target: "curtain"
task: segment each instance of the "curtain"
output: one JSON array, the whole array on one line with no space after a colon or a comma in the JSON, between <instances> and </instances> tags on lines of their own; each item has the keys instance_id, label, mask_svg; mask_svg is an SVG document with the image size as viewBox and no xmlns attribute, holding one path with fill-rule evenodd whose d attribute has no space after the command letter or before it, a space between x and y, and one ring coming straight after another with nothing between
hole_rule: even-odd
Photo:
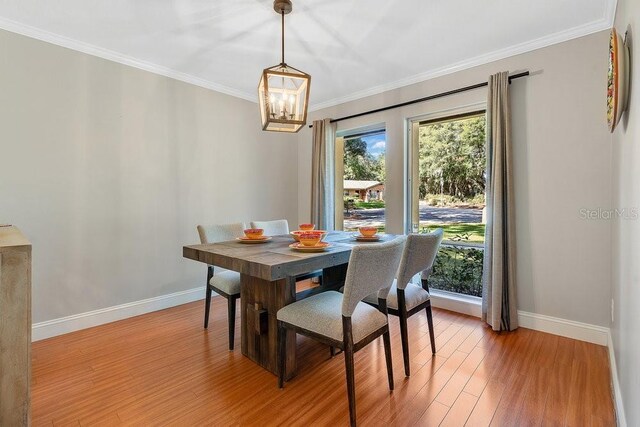
<instances>
[{"instance_id":1,"label":"curtain","mask_svg":"<svg viewBox=\"0 0 640 427\"><path fill-rule=\"evenodd\" d=\"M482 318L496 331L505 330L510 331L518 328L515 283L515 245L513 173L509 91L509 75L507 71L490 76L487 110L487 183L486 187L487 221L485 235L485 249L483 271L483 287Z\"/></svg>"},{"instance_id":2,"label":"curtain","mask_svg":"<svg viewBox=\"0 0 640 427\"><path fill-rule=\"evenodd\" d=\"M311 222L315 224L318 229L329 230L333 230L335 225L334 222L334 195L335 191L334 172L334 164L335 134L336 128L335 124L330 123L330 119L313 121L312 161L311 204Z\"/></svg>"}]
</instances>

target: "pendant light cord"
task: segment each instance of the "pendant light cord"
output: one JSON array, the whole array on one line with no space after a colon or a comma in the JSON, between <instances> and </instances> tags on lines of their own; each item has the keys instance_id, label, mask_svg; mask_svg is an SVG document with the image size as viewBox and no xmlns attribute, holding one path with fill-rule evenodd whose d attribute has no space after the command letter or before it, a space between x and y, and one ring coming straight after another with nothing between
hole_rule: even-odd
<instances>
[{"instance_id":1,"label":"pendant light cord","mask_svg":"<svg viewBox=\"0 0 640 427\"><path fill-rule=\"evenodd\" d=\"M282 48L281 63L285 64L284 56L285 46L284 35L285 27L284 23L285 17L284 9L281 9L281 50Z\"/></svg>"}]
</instances>

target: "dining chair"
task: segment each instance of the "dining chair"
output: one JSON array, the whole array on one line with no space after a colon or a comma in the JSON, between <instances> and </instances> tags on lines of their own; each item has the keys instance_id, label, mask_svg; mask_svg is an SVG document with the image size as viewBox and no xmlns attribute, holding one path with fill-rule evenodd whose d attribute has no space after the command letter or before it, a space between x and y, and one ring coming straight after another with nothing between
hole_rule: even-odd
<instances>
[{"instance_id":1,"label":"dining chair","mask_svg":"<svg viewBox=\"0 0 640 427\"><path fill-rule=\"evenodd\" d=\"M391 241L378 244L356 246L352 249L346 274L344 294L334 291L327 291L293 303L277 311L278 329L278 387L283 388L286 369L286 340L287 330L293 330L297 333L308 336L327 345L341 349L344 353L350 420L352 426L356 425L354 354L378 337L383 335L389 390L394 388L388 320L385 300L399 264L405 239L403 235ZM364 303L361 299L377 291L378 309Z\"/></svg>"},{"instance_id":2,"label":"dining chair","mask_svg":"<svg viewBox=\"0 0 640 427\"><path fill-rule=\"evenodd\" d=\"M264 235L268 236L287 235L289 234L289 227L288 222L285 218L280 220L264 221L251 221L251 228L259 228L264 230Z\"/></svg>"},{"instance_id":3,"label":"dining chair","mask_svg":"<svg viewBox=\"0 0 640 427\"><path fill-rule=\"evenodd\" d=\"M205 304L204 329L208 328L208 324L211 302L212 292L214 291L228 300L228 320L229 350L234 350L236 301L240 296L240 274L234 271L227 270L223 270L219 272L214 272L214 266L208 265ZM207 244L233 240L244 235L244 223L233 223L231 224L202 226L198 224L197 228L200 238L201 244Z\"/></svg>"},{"instance_id":4,"label":"dining chair","mask_svg":"<svg viewBox=\"0 0 640 427\"><path fill-rule=\"evenodd\" d=\"M438 229L430 233L424 234L409 234L407 238L397 276L390 289L386 301L386 307L389 314L399 317L405 374L408 378L410 374L409 351L408 334L408 318L424 309L426 311L432 354L436 353L432 311L427 277L432 271L434 261L443 237L443 229ZM373 293L364 298L364 302L376 306L380 305L377 294ZM421 286L411 283L411 279L418 273L421 273Z\"/></svg>"}]
</instances>

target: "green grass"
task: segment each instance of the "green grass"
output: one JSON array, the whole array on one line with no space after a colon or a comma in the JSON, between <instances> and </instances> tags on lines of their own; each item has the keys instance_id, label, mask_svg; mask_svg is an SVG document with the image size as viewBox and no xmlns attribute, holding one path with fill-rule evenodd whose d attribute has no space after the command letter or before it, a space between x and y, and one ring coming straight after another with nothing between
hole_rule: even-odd
<instances>
[{"instance_id":1,"label":"green grass","mask_svg":"<svg viewBox=\"0 0 640 427\"><path fill-rule=\"evenodd\" d=\"M459 235L460 236L468 235L468 239L462 239L462 241L475 242L484 242L485 224L475 223L463 223L441 224L433 224L422 222L420 224L421 229L424 227L430 229L442 228L444 232L444 240L457 240Z\"/></svg>"},{"instance_id":2,"label":"green grass","mask_svg":"<svg viewBox=\"0 0 640 427\"><path fill-rule=\"evenodd\" d=\"M444 240L477 243L484 243L485 224L475 223L463 223L441 224L436 224L424 222L420 222L420 227L421 231L435 230L437 228L442 228L444 232ZM378 226L378 232L385 232L385 226ZM347 229L345 227L345 231L357 231L357 228ZM457 236L464 236L467 235L468 239L461 239Z\"/></svg>"},{"instance_id":3,"label":"green grass","mask_svg":"<svg viewBox=\"0 0 640 427\"><path fill-rule=\"evenodd\" d=\"M485 194L479 194L473 197L462 198L446 194L442 195L438 194L427 194L419 198L421 201L425 201L430 206L445 206L454 207L458 206L482 208L485 206Z\"/></svg>"},{"instance_id":4,"label":"green grass","mask_svg":"<svg viewBox=\"0 0 640 427\"><path fill-rule=\"evenodd\" d=\"M385 206L385 202L383 201L369 201L371 202L356 201L355 204L356 208L363 209L384 208Z\"/></svg>"}]
</instances>

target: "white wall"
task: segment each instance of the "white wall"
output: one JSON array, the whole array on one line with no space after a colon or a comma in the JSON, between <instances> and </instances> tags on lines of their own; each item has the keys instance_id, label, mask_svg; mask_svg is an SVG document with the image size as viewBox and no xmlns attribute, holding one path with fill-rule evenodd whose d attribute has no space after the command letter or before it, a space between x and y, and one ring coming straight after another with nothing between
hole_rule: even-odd
<instances>
[{"instance_id":1,"label":"white wall","mask_svg":"<svg viewBox=\"0 0 640 427\"><path fill-rule=\"evenodd\" d=\"M615 306L615 315L611 327L620 387L622 393L627 423L630 427L640 425L640 348L640 218L634 220L616 219L613 225L613 277L612 290ZM632 82L629 108L613 136L613 181L614 207L620 209L640 209L640 65L640 3L636 0L619 0L615 27L623 35L629 29L631 46Z\"/></svg>"},{"instance_id":2,"label":"white wall","mask_svg":"<svg viewBox=\"0 0 640 427\"><path fill-rule=\"evenodd\" d=\"M606 31L595 34L370 97L313 112L310 119L340 117L485 81L491 73L506 70L513 72L528 70L534 75L516 81L511 85L515 173L517 246L518 265L517 280L518 306L520 310L608 327L611 267L611 224L603 221L586 221L580 218L580 209L606 208L611 205L611 147L605 119L605 102L608 37ZM387 227L390 232L403 233L404 204L403 200L405 119L471 104L486 101L486 88L429 102L340 122L338 130L355 128L374 123L385 123L387 131L386 177ZM302 221L309 218L310 204L308 194L310 180L309 169L299 168L299 216ZM311 131L306 129L299 134L299 161L303 164L311 162Z\"/></svg>"},{"instance_id":3,"label":"white wall","mask_svg":"<svg viewBox=\"0 0 640 427\"><path fill-rule=\"evenodd\" d=\"M297 223L297 143L296 136L261 132L257 104L0 30L0 221L18 225L33 242L33 322L39 322L179 291L204 285L205 267L182 257L182 245L197 242L196 224L259 219L284 218Z\"/></svg>"}]
</instances>

